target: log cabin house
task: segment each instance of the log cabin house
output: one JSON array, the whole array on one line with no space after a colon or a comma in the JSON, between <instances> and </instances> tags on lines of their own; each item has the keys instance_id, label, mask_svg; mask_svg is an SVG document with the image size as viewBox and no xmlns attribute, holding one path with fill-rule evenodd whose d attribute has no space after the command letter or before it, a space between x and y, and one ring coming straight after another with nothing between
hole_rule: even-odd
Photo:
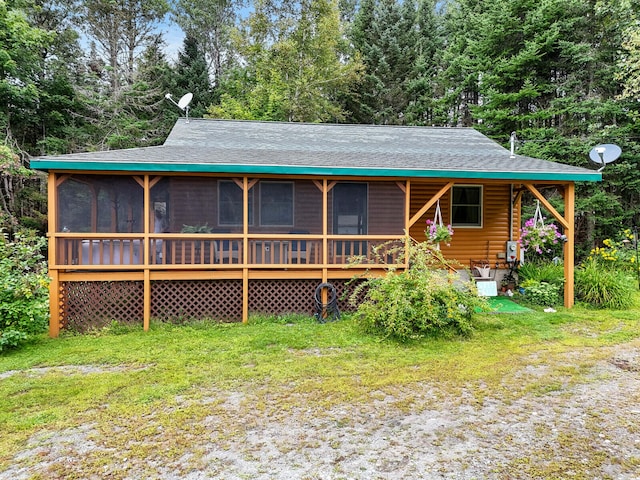
<instances>
[{"instance_id":1,"label":"log cabin house","mask_svg":"<svg viewBox=\"0 0 640 480\"><path fill-rule=\"evenodd\" d=\"M574 182L602 180L600 172L516 155L471 128L402 127L179 119L162 146L62 155L31 160L32 168L48 172L49 218L49 267L51 280L51 336L57 336L61 327L133 319L148 328L150 319L205 318L246 321L250 312L314 312L314 291L320 282L332 282L338 291L357 273L383 266L367 264L346 270L345 265L353 254L371 258L371 248L382 243L425 239L425 220L432 219L438 203L445 221L456 230L450 245L441 247L445 256L466 265L474 258L503 269L519 257L520 193L528 189L555 218L568 239L565 245L565 306L573 305L574 211ZM564 195L564 213L557 212L541 193L542 188L555 187ZM404 266L404 258L388 258L389 262Z\"/></svg>"}]
</instances>

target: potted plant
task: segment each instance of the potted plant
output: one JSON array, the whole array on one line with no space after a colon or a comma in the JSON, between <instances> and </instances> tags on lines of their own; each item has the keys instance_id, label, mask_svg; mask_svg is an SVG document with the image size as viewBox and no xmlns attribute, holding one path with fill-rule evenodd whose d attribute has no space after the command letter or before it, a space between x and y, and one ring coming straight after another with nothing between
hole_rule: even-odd
<instances>
[{"instance_id":1,"label":"potted plant","mask_svg":"<svg viewBox=\"0 0 640 480\"><path fill-rule=\"evenodd\" d=\"M449 245L454 231L451 225L444 225L429 219L426 222L426 228L425 232L427 240L432 243L437 245L442 242L446 243L448 247Z\"/></svg>"},{"instance_id":2,"label":"potted plant","mask_svg":"<svg viewBox=\"0 0 640 480\"><path fill-rule=\"evenodd\" d=\"M204 234L211 233L212 229L211 226L210 228L206 222L204 225L189 225L183 224L183 228L181 229L181 233L189 233Z\"/></svg>"}]
</instances>

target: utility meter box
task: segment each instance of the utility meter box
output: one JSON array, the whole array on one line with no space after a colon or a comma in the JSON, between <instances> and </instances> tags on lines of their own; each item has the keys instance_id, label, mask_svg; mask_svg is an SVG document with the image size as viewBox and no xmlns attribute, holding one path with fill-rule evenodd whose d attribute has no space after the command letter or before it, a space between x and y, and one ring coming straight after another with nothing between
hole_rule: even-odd
<instances>
[{"instance_id":1,"label":"utility meter box","mask_svg":"<svg viewBox=\"0 0 640 480\"><path fill-rule=\"evenodd\" d=\"M517 260L517 242L515 241L507 241L506 244L506 261L509 262L513 262Z\"/></svg>"}]
</instances>

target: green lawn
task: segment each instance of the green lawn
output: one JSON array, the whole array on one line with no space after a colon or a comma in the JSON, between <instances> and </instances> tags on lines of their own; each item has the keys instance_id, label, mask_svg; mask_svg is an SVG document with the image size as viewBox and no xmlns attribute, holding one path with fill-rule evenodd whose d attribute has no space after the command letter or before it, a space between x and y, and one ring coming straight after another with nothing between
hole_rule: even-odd
<instances>
[{"instance_id":1,"label":"green lawn","mask_svg":"<svg viewBox=\"0 0 640 480\"><path fill-rule=\"evenodd\" d=\"M557 387L558 378L580 380L590 365L606 356L606 347L640 338L640 308L628 311L596 311L577 307L555 313L481 314L476 332L468 339L428 339L405 346L362 334L351 317L324 325L305 318L260 319L248 324L199 324L188 326L153 325L149 332L116 326L92 335L62 335L59 339L38 338L19 350L0 355L0 474L34 436L88 424L117 443L128 442L145 433L150 415L165 432L176 455L184 451L176 432L185 432L179 418L188 417L192 429L211 411L212 392L257 391L269 392L251 408L327 408L361 402L426 382L436 384L452 395L479 383L483 388L472 390L478 398L489 395L509 400L534 391L544 392ZM524 387L515 372L530 365L543 364L549 366L547 373ZM109 463L108 456L92 458L78 478ZM562 358L574 351L581 352L579 363L568 368ZM142 457L148 454L143 447L130 453Z\"/></svg>"}]
</instances>

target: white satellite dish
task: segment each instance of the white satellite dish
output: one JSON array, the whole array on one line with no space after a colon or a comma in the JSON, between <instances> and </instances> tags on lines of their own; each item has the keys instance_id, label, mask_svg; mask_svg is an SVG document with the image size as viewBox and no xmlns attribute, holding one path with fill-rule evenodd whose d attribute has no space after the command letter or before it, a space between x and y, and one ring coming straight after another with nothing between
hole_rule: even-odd
<instances>
[{"instance_id":1,"label":"white satellite dish","mask_svg":"<svg viewBox=\"0 0 640 480\"><path fill-rule=\"evenodd\" d=\"M166 93L165 98L167 99L183 111L185 111L186 117L186 123L189 123L189 105L193 98L193 94L190 92L182 96L177 103L173 99L171 93Z\"/></svg>"},{"instance_id":2,"label":"white satellite dish","mask_svg":"<svg viewBox=\"0 0 640 480\"><path fill-rule=\"evenodd\" d=\"M188 107L191 102L193 98L193 94L189 92L190 93L187 93L181 97L177 104L180 109L184 110Z\"/></svg>"},{"instance_id":3,"label":"white satellite dish","mask_svg":"<svg viewBox=\"0 0 640 480\"><path fill-rule=\"evenodd\" d=\"M621 155L622 151L620 147L614 144L602 144L598 145L591 150L589 154L590 159L594 164L600 165L599 172L603 170L607 164L611 163L618 159Z\"/></svg>"}]
</instances>

